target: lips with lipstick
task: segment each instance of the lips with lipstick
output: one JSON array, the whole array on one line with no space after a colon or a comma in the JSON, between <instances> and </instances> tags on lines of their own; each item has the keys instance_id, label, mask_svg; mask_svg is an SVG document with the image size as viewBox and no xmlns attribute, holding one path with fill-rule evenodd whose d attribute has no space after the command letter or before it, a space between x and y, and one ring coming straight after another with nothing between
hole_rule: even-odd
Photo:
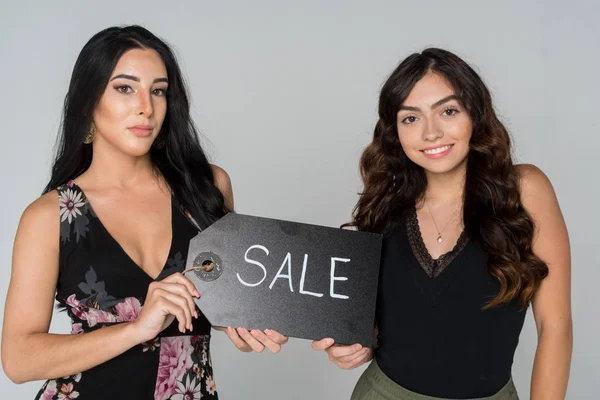
<instances>
[{"instance_id":1,"label":"lips with lipstick","mask_svg":"<svg viewBox=\"0 0 600 400\"><path fill-rule=\"evenodd\" d=\"M128 128L133 134L139 137L147 137L151 135L153 131L153 127L154 126L141 124L142 125L138 125L134 126Z\"/></svg>"},{"instance_id":2,"label":"lips with lipstick","mask_svg":"<svg viewBox=\"0 0 600 400\"><path fill-rule=\"evenodd\" d=\"M443 157L450 153L451 150L453 146L453 144L449 144L451 145L445 145L433 147L429 147L425 149L419 150L427 157L433 159L438 159Z\"/></svg>"}]
</instances>

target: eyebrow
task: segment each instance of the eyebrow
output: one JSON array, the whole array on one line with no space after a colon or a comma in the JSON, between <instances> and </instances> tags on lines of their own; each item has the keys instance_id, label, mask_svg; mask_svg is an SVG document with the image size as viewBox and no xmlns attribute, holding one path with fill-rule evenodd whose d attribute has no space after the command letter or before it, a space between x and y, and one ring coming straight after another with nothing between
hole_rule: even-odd
<instances>
[{"instance_id":1,"label":"eyebrow","mask_svg":"<svg viewBox=\"0 0 600 400\"><path fill-rule=\"evenodd\" d=\"M120 74L115 76L109 81L112 81L116 79L126 79L131 80L136 82L140 82L140 78L137 77L132 75L124 74ZM162 78L158 78L154 79L153 83L163 82L168 83L168 78L164 77L160 77Z\"/></svg>"},{"instance_id":2,"label":"eyebrow","mask_svg":"<svg viewBox=\"0 0 600 400\"><path fill-rule=\"evenodd\" d=\"M431 109L435 109L443 104L452 100L459 100L457 95L452 94L438 101L430 106ZM399 111L402 110L421 112L421 109L418 107L408 106L402 105Z\"/></svg>"}]
</instances>

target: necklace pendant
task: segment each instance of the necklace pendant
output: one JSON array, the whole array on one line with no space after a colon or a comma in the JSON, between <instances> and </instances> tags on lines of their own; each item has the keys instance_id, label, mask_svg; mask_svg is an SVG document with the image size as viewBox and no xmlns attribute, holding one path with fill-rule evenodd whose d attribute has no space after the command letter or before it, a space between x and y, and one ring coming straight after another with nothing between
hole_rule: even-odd
<instances>
[{"instance_id":1,"label":"necklace pendant","mask_svg":"<svg viewBox=\"0 0 600 400\"><path fill-rule=\"evenodd\" d=\"M442 236L440 234L437 239L437 243L440 244L443 242Z\"/></svg>"}]
</instances>

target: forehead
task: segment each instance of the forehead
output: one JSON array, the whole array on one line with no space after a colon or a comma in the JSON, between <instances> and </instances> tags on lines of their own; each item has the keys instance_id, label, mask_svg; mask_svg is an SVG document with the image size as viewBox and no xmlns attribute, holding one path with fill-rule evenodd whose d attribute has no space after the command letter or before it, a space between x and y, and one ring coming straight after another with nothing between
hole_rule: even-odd
<instances>
[{"instance_id":1,"label":"forehead","mask_svg":"<svg viewBox=\"0 0 600 400\"><path fill-rule=\"evenodd\" d=\"M166 77L167 75L166 67L159 54L154 49L132 49L125 52L118 61L113 71L112 75L123 74L128 74L136 76L143 80L144 78L152 80L159 77Z\"/></svg>"},{"instance_id":2,"label":"forehead","mask_svg":"<svg viewBox=\"0 0 600 400\"><path fill-rule=\"evenodd\" d=\"M434 72L427 72L415 85L410 92L403 105L415 106L424 105L428 106L448 96L455 94L455 91L448 81L442 76Z\"/></svg>"}]
</instances>

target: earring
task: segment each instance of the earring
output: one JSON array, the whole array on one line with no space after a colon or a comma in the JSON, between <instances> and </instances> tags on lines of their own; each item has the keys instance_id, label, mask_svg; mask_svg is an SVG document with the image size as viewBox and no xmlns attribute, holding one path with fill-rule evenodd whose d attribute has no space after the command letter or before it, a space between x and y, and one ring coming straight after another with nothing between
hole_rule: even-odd
<instances>
[{"instance_id":1,"label":"earring","mask_svg":"<svg viewBox=\"0 0 600 400\"><path fill-rule=\"evenodd\" d=\"M90 144L93 142L95 131L94 125L92 124L84 140L84 144Z\"/></svg>"},{"instance_id":2,"label":"earring","mask_svg":"<svg viewBox=\"0 0 600 400\"><path fill-rule=\"evenodd\" d=\"M164 134L159 134L154 141L152 145L154 147L157 149L163 149L165 146Z\"/></svg>"}]
</instances>

